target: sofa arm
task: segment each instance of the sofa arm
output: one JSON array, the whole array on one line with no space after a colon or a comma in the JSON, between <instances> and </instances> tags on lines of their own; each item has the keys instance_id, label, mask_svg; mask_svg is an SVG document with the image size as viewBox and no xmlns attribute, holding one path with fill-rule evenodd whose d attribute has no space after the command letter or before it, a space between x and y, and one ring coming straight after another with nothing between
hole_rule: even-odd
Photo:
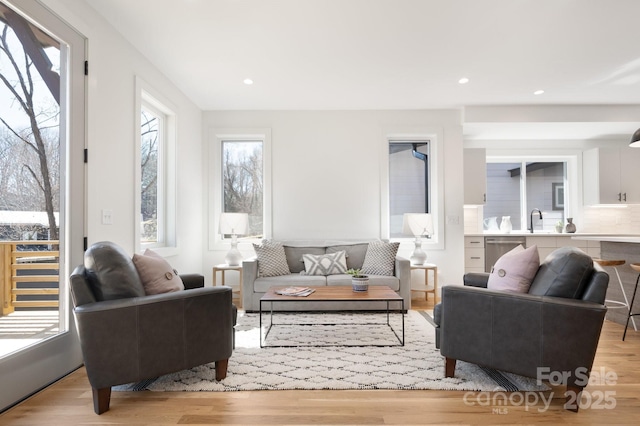
<instances>
[{"instance_id":1,"label":"sofa arm","mask_svg":"<svg viewBox=\"0 0 640 426\"><path fill-rule=\"evenodd\" d=\"M98 389L135 381L219 360L228 359L232 353L233 337L233 318L232 291L230 287L208 287L190 290L133 298L97 302L76 307L74 313L88 377L92 387Z\"/></svg>"},{"instance_id":2,"label":"sofa arm","mask_svg":"<svg viewBox=\"0 0 640 426\"><path fill-rule=\"evenodd\" d=\"M399 280L399 294L404 300L404 309L408 310L411 309L411 276L410 261L403 257L397 256L395 262L395 275Z\"/></svg>"},{"instance_id":3,"label":"sofa arm","mask_svg":"<svg viewBox=\"0 0 640 426\"><path fill-rule=\"evenodd\" d=\"M252 259L243 260L242 266L243 270L242 295L243 298L242 303L242 308L249 311L259 309L253 306L254 282L258 276L258 262L256 258L250 258Z\"/></svg>"},{"instance_id":4,"label":"sofa arm","mask_svg":"<svg viewBox=\"0 0 640 426\"><path fill-rule=\"evenodd\" d=\"M581 367L591 370L606 310L604 305L581 300L494 291L475 287L447 286L443 288L441 328L441 354L448 358L470 362L535 378L540 366L548 367L553 371L568 371L571 375L568 380L575 379L576 368Z\"/></svg>"},{"instance_id":5,"label":"sofa arm","mask_svg":"<svg viewBox=\"0 0 640 426\"><path fill-rule=\"evenodd\" d=\"M463 284L466 286L470 286L483 288L487 288L488 281L489 277L489 273L466 273L463 277Z\"/></svg>"},{"instance_id":6,"label":"sofa arm","mask_svg":"<svg viewBox=\"0 0 640 426\"><path fill-rule=\"evenodd\" d=\"M200 274L180 274L180 278L182 279L185 289L191 289L200 288L204 287L204 276Z\"/></svg>"}]
</instances>

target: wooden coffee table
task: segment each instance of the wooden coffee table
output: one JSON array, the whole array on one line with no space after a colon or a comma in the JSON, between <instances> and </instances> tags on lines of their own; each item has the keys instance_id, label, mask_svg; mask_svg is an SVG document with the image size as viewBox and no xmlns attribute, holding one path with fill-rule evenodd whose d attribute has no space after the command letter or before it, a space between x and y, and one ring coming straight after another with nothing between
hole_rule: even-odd
<instances>
[{"instance_id":1,"label":"wooden coffee table","mask_svg":"<svg viewBox=\"0 0 640 426\"><path fill-rule=\"evenodd\" d=\"M404 299L387 286L370 286L367 292L354 292L350 286L340 286L312 287L315 291L311 294L307 296L288 296L277 294L276 290L288 287L286 286L270 287L267 292L262 296L259 302L260 324L260 347L266 347L265 343L267 337L273 326L286 324L274 324L273 319L274 315L273 306L273 302L296 302L302 304L312 302L351 302L365 303L378 302L386 302L386 324L393 332L398 340L399 345L374 344L360 345L353 346L404 346L405 335L404 330ZM402 318L402 324L401 337L398 333L391 325L389 319L392 312L398 312ZM268 304L269 308L269 323L265 333L262 332L263 304ZM392 310L390 305L395 302L400 309ZM316 324L319 325L334 325L332 324ZM296 324L299 325L313 325L311 324ZM326 345L316 345L319 346L328 346Z\"/></svg>"}]
</instances>

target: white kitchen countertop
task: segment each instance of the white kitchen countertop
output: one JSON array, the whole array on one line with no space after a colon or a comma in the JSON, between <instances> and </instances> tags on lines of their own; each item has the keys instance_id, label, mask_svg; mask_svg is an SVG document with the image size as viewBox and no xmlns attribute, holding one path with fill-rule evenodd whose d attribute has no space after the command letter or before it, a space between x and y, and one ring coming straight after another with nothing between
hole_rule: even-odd
<instances>
[{"instance_id":1,"label":"white kitchen countertop","mask_svg":"<svg viewBox=\"0 0 640 426\"><path fill-rule=\"evenodd\" d=\"M609 234L585 233L567 233L545 232L538 232L531 233L528 231L513 231L510 233L491 232L477 233L466 233L465 236L476 237L476 236L487 237L506 237L510 236L519 237L566 237L593 237L612 236ZM639 239L640 239L640 236L635 236ZM625 237L620 235L617 237Z\"/></svg>"},{"instance_id":2,"label":"white kitchen countertop","mask_svg":"<svg viewBox=\"0 0 640 426\"><path fill-rule=\"evenodd\" d=\"M586 240L591 240L609 242L637 243L640 243L640 236L636 235L577 235L571 238L573 239Z\"/></svg>"}]
</instances>

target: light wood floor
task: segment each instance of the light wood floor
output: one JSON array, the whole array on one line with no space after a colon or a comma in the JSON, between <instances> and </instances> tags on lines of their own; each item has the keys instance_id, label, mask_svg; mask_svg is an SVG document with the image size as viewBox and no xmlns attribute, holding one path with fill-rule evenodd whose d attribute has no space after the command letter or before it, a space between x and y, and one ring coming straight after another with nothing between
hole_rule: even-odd
<instances>
[{"instance_id":1,"label":"light wood floor","mask_svg":"<svg viewBox=\"0 0 640 426\"><path fill-rule=\"evenodd\" d=\"M531 403L528 407L516 399L506 405L489 405L485 403L487 394L476 394L458 391L392 391L374 390L352 391L289 391L213 392L112 392L111 410L100 416L93 414L91 390L83 367L20 404L0 415L0 425L74 425L97 424L154 425L196 424L207 425L355 425L378 424L410 425L425 424L531 424L536 423L557 424L637 424L640 413L640 332L630 331L625 342L621 341L623 326L606 321L604 327L593 370L617 374L617 379L590 384L585 392L593 401L591 408L583 407L577 414L563 409L563 389L557 389L541 394L546 398L552 397L549 409L542 401L532 402L538 394L518 394L530 398ZM432 304L414 299L414 307L420 309L431 308ZM509 394L495 393L487 396L496 397Z\"/></svg>"}]
</instances>

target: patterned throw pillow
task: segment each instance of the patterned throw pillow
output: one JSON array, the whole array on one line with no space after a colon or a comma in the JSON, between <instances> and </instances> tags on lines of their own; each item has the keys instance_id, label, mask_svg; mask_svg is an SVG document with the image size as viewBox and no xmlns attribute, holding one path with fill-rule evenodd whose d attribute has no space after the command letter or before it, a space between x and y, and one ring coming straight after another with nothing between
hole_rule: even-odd
<instances>
[{"instance_id":1,"label":"patterned throw pillow","mask_svg":"<svg viewBox=\"0 0 640 426\"><path fill-rule=\"evenodd\" d=\"M253 244L257 256L258 264L258 275L261 277L271 277L276 276L289 275L290 271L287 262L283 245L278 242L267 240L263 240L261 245Z\"/></svg>"},{"instance_id":2,"label":"patterned throw pillow","mask_svg":"<svg viewBox=\"0 0 640 426\"><path fill-rule=\"evenodd\" d=\"M347 270L346 261L346 251L340 251L335 253L321 255L305 254L303 255L303 259L305 267L305 275L320 275L327 276L325 275L345 274Z\"/></svg>"},{"instance_id":3,"label":"patterned throw pillow","mask_svg":"<svg viewBox=\"0 0 640 426\"><path fill-rule=\"evenodd\" d=\"M390 276L394 276L396 255L399 248L399 242L390 243L381 241L370 242L365 257L361 272L363 274Z\"/></svg>"}]
</instances>

